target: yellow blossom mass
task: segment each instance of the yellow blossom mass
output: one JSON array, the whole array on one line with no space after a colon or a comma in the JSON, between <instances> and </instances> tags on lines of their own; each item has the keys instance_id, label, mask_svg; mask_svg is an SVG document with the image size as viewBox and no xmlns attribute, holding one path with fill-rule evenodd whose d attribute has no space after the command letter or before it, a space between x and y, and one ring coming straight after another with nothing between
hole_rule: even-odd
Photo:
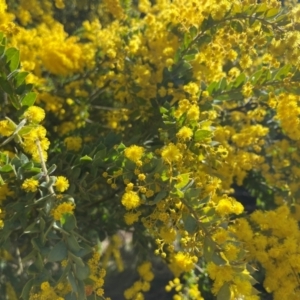
<instances>
[{"instance_id":1,"label":"yellow blossom mass","mask_svg":"<svg viewBox=\"0 0 300 300\"><path fill-rule=\"evenodd\" d=\"M133 145L125 149L124 153L126 158L127 158L134 162L138 162L141 159L144 152L144 148L139 146Z\"/></svg>"},{"instance_id":2,"label":"yellow blossom mass","mask_svg":"<svg viewBox=\"0 0 300 300\"><path fill-rule=\"evenodd\" d=\"M166 146L166 147L162 149L161 155L164 161L171 164L173 162L174 162L178 161L182 159L182 155L177 146L172 143L171 143Z\"/></svg>"},{"instance_id":3,"label":"yellow blossom mass","mask_svg":"<svg viewBox=\"0 0 300 300\"><path fill-rule=\"evenodd\" d=\"M21 187L27 192L36 192L39 185L39 181L33 178L28 178L27 180L26 178Z\"/></svg>"},{"instance_id":4,"label":"yellow blossom mass","mask_svg":"<svg viewBox=\"0 0 300 300\"><path fill-rule=\"evenodd\" d=\"M40 123L45 117L45 112L42 108L35 106L31 106L25 111L24 116L26 118L31 122Z\"/></svg>"},{"instance_id":5,"label":"yellow blossom mass","mask_svg":"<svg viewBox=\"0 0 300 300\"><path fill-rule=\"evenodd\" d=\"M54 185L56 190L59 192L63 192L67 190L69 187L69 183L67 178L63 176L58 176L56 181Z\"/></svg>"},{"instance_id":6,"label":"yellow blossom mass","mask_svg":"<svg viewBox=\"0 0 300 300\"><path fill-rule=\"evenodd\" d=\"M62 218L64 214L73 214L75 207L73 203L65 202L58 205L58 206L51 211L53 218L58 221Z\"/></svg>"},{"instance_id":7,"label":"yellow blossom mass","mask_svg":"<svg viewBox=\"0 0 300 300\"><path fill-rule=\"evenodd\" d=\"M121 202L125 207L127 210L134 209L140 206L142 202L139 196L136 192L130 191L127 192L126 191L122 197Z\"/></svg>"}]
</instances>

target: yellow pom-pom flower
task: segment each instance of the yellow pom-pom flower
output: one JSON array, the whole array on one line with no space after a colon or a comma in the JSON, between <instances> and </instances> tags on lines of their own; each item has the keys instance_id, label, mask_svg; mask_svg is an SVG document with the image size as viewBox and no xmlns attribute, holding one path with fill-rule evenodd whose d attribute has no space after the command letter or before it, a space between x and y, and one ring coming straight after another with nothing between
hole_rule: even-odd
<instances>
[{"instance_id":1,"label":"yellow pom-pom flower","mask_svg":"<svg viewBox=\"0 0 300 300\"><path fill-rule=\"evenodd\" d=\"M82 138L78 137L68 137L66 138L65 138L64 142L68 151L79 151L81 149L82 145Z\"/></svg>"},{"instance_id":2,"label":"yellow pom-pom flower","mask_svg":"<svg viewBox=\"0 0 300 300\"><path fill-rule=\"evenodd\" d=\"M21 187L21 188L27 192L36 192L39 184L39 181L33 178L28 178L30 179L26 179L23 183Z\"/></svg>"},{"instance_id":3,"label":"yellow pom-pom flower","mask_svg":"<svg viewBox=\"0 0 300 300\"><path fill-rule=\"evenodd\" d=\"M65 8L65 5L63 0L55 0L55 4L56 8L61 9Z\"/></svg>"},{"instance_id":4,"label":"yellow pom-pom flower","mask_svg":"<svg viewBox=\"0 0 300 300\"><path fill-rule=\"evenodd\" d=\"M41 108L37 106L31 106L25 111L24 115L25 119L26 117L30 122L39 123L45 118L45 111Z\"/></svg>"},{"instance_id":5,"label":"yellow pom-pom flower","mask_svg":"<svg viewBox=\"0 0 300 300\"><path fill-rule=\"evenodd\" d=\"M184 141L189 140L190 140L193 134L192 128L191 130L189 127L185 126L183 126L178 132L176 135L177 137L178 138Z\"/></svg>"},{"instance_id":6,"label":"yellow pom-pom flower","mask_svg":"<svg viewBox=\"0 0 300 300\"><path fill-rule=\"evenodd\" d=\"M127 225L131 225L139 220L139 216L141 215L141 212L127 212L124 216L124 220Z\"/></svg>"},{"instance_id":7,"label":"yellow pom-pom flower","mask_svg":"<svg viewBox=\"0 0 300 300\"><path fill-rule=\"evenodd\" d=\"M69 187L69 183L67 178L63 176L59 176L58 175L57 180L55 183L55 187L57 191L62 193L62 192L66 191Z\"/></svg>"},{"instance_id":8,"label":"yellow pom-pom flower","mask_svg":"<svg viewBox=\"0 0 300 300\"><path fill-rule=\"evenodd\" d=\"M61 204L60 204L54 209L52 211L52 215L55 220L59 221L65 213L66 214L73 214L73 211L75 207L73 203L65 202Z\"/></svg>"},{"instance_id":9,"label":"yellow pom-pom flower","mask_svg":"<svg viewBox=\"0 0 300 300\"><path fill-rule=\"evenodd\" d=\"M169 144L163 149L161 155L164 161L170 163L178 161L182 159L182 155L179 149L172 143Z\"/></svg>"},{"instance_id":10,"label":"yellow pom-pom flower","mask_svg":"<svg viewBox=\"0 0 300 300\"><path fill-rule=\"evenodd\" d=\"M132 191L131 191L124 193L124 194L121 201L122 203L125 207L128 210L136 208L141 205L141 200L137 193Z\"/></svg>"},{"instance_id":11,"label":"yellow pom-pom flower","mask_svg":"<svg viewBox=\"0 0 300 300\"><path fill-rule=\"evenodd\" d=\"M144 148L139 146L133 145L125 149L124 153L125 155L125 157L134 162L138 162L141 158L144 152Z\"/></svg>"},{"instance_id":12,"label":"yellow pom-pom flower","mask_svg":"<svg viewBox=\"0 0 300 300\"><path fill-rule=\"evenodd\" d=\"M14 129L8 120L3 120L1 121L0 122L0 135L5 136L9 136L13 133L15 128Z\"/></svg>"}]
</instances>

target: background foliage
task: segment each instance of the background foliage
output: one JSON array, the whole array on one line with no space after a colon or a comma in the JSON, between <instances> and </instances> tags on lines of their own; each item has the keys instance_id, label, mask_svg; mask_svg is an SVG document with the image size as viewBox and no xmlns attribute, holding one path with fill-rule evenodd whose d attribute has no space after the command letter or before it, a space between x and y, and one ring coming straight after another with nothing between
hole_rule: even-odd
<instances>
[{"instance_id":1,"label":"background foliage","mask_svg":"<svg viewBox=\"0 0 300 300\"><path fill-rule=\"evenodd\" d=\"M0 89L1 93L0 122L1 147L0 158L0 283L1 299L109 299L220 299L298 299L299 291L300 254L299 155L299 98L300 6L294 2L238 0L182 1L155 0L126 1L0 0Z\"/></svg>"}]
</instances>

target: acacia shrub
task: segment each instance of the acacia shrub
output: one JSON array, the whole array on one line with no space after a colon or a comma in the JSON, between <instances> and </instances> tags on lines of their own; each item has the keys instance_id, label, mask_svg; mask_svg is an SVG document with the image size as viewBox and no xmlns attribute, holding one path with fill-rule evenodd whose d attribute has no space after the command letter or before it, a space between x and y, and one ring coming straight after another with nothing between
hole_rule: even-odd
<instances>
[{"instance_id":1,"label":"acacia shrub","mask_svg":"<svg viewBox=\"0 0 300 300\"><path fill-rule=\"evenodd\" d=\"M299 291L299 209L298 198L299 156L297 152L299 141L299 6L283 7L279 1L174 1L106 1L81 2L28 0L0 2L1 35L0 86L3 95L0 113L1 160L1 227L0 238L3 272L1 289L13 300L20 296L24 299L105 299L104 282L113 262L119 273L130 267L122 258L120 248L123 243L117 232L125 231L132 236L127 245L138 256L134 264L138 279L124 290L124 299L143 299L155 277L150 255L156 254L175 277L166 286L166 292L175 291L174 299L201 299L215 296L219 299L262 299L271 293L275 299L296 299ZM258 200L256 211L247 216L242 204L234 198L234 186L245 186ZM68 24L67 34L62 23L82 10L89 13L79 29L77 20ZM258 293L254 285L263 291Z\"/></svg>"}]
</instances>

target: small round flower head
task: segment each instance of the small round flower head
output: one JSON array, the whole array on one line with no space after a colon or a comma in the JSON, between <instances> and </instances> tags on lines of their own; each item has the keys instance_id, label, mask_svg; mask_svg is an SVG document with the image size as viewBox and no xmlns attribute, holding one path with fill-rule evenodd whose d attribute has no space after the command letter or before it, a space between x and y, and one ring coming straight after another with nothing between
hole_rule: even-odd
<instances>
[{"instance_id":1,"label":"small round flower head","mask_svg":"<svg viewBox=\"0 0 300 300\"><path fill-rule=\"evenodd\" d=\"M42 108L35 106L31 106L25 111L24 115L25 119L26 117L30 122L39 123L45 118L45 112Z\"/></svg>"},{"instance_id":2,"label":"small round flower head","mask_svg":"<svg viewBox=\"0 0 300 300\"><path fill-rule=\"evenodd\" d=\"M130 192L125 192L123 196L121 201L122 203L125 207L128 210L136 208L141 205L141 200L137 193L132 191L128 191Z\"/></svg>"},{"instance_id":3,"label":"small round flower head","mask_svg":"<svg viewBox=\"0 0 300 300\"><path fill-rule=\"evenodd\" d=\"M52 210L52 215L55 220L59 221L65 213L66 214L73 214L73 211L75 207L73 203L68 202L64 202L64 203L59 204L56 208Z\"/></svg>"},{"instance_id":4,"label":"small round flower head","mask_svg":"<svg viewBox=\"0 0 300 300\"><path fill-rule=\"evenodd\" d=\"M21 187L21 188L27 192L36 192L39 184L39 181L35 179L31 178L28 178L27 180L26 178Z\"/></svg>"},{"instance_id":5,"label":"small round flower head","mask_svg":"<svg viewBox=\"0 0 300 300\"><path fill-rule=\"evenodd\" d=\"M63 176L59 176L58 175L57 180L55 183L55 187L57 191L62 193L62 192L66 191L69 187L69 183L67 178Z\"/></svg>"},{"instance_id":6,"label":"small round flower head","mask_svg":"<svg viewBox=\"0 0 300 300\"><path fill-rule=\"evenodd\" d=\"M81 149L82 145L82 138L80 137L68 137L66 138L65 138L64 142L68 151L79 151Z\"/></svg>"},{"instance_id":7,"label":"small round flower head","mask_svg":"<svg viewBox=\"0 0 300 300\"><path fill-rule=\"evenodd\" d=\"M134 162L138 162L141 158L144 152L144 148L139 146L133 145L127 148L126 148L124 153L125 155L125 157Z\"/></svg>"},{"instance_id":8,"label":"small round flower head","mask_svg":"<svg viewBox=\"0 0 300 300\"><path fill-rule=\"evenodd\" d=\"M0 121L0 135L5 136L9 136L13 133L14 129L8 120L4 120Z\"/></svg>"},{"instance_id":9,"label":"small round flower head","mask_svg":"<svg viewBox=\"0 0 300 300\"><path fill-rule=\"evenodd\" d=\"M183 126L178 132L176 135L177 137L178 138L184 141L189 140L190 140L193 135L193 130L186 126Z\"/></svg>"}]
</instances>

